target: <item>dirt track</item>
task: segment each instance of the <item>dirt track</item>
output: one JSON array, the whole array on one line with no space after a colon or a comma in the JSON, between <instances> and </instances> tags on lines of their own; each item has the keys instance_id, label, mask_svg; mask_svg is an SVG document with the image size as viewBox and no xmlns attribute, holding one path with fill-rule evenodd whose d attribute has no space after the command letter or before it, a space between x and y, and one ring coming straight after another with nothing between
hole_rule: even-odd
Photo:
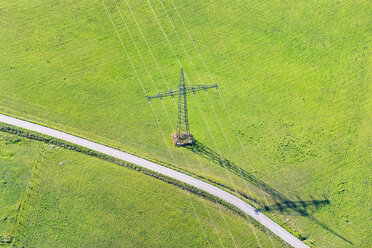
<instances>
[{"instance_id":1,"label":"dirt track","mask_svg":"<svg viewBox=\"0 0 372 248\"><path fill-rule=\"evenodd\" d=\"M0 114L0 121L5 123L44 134L82 146L90 149L137 165L162 174L180 181L198 188L215 196L237 207L244 212L252 217L286 242L294 247L299 248L309 247L269 218L259 211L247 203L235 196L221 189L202 181L182 173L144 159L107 146L102 145L91 141L50 128L36 124Z\"/></svg>"}]
</instances>

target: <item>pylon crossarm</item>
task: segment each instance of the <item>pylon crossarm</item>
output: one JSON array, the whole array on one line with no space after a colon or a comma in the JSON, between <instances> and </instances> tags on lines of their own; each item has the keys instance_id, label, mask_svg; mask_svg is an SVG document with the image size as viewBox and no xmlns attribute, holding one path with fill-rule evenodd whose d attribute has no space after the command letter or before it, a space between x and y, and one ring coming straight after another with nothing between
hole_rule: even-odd
<instances>
[{"instance_id":1,"label":"pylon crossarm","mask_svg":"<svg viewBox=\"0 0 372 248\"><path fill-rule=\"evenodd\" d=\"M195 85L187 86L186 89L186 93L194 93L198 91L205 90L212 88L218 88L217 84L212 84L214 85Z\"/></svg>"},{"instance_id":2,"label":"pylon crossarm","mask_svg":"<svg viewBox=\"0 0 372 248\"><path fill-rule=\"evenodd\" d=\"M159 92L158 94L150 96L147 96L147 99L150 100L155 98L159 98L171 96L175 96L180 94L180 92L178 88L176 89L171 89L163 92Z\"/></svg>"},{"instance_id":3,"label":"pylon crossarm","mask_svg":"<svg viewBox=\"0 0 372 248\"><path fill-rule=\"evenodd\" d=\"M163 92L159 92L158 94L150 96L147 96L147 99L150 100L156 98L161 98L171 96L175 96L180 94L180 89L178 88L176 89L171 89ZM185 93L194 93L202 90L206 90L212 88L218 88L217 84L213 84L215 85L197 85L187 86L185 89Z\"/></svg>"}]
</instances>

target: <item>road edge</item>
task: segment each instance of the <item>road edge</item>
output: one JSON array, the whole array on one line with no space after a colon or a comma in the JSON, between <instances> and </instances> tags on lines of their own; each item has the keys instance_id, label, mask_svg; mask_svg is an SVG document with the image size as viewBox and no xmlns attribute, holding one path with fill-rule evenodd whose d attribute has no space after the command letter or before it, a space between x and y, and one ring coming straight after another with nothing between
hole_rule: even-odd
<instances>
[{"instance_id":1,"label":"road edge","mask_svg":"<svg viewBox=\"0 0 372 248\"><path fill-rule=\"evenodd\" d=\"M37 124L6 115L0 114L0 131L10 133L27 138L59 146L63 148L76 151L108 161L119 165L127 167L159 179L205 198L209 200L214 201L228 208L249 220L260 230L268 230L273 233L277 237L282 238L279 240L284 241L284 238L277 234L254 218L255 217L243 211L241 208L226 201L217 196L207 192L202 189L155 171L149 169L137 164L131 163L122 159L117 158L108 154L104 153L61 139L57 138L54 136L45 134L29 129L25 128L8 120L15 120L27 123L58 132L59 132L85 140L84 138L79 137ZM295 236L287 231L283 227L279 227L291 235L294 243L288 243L295 247L309 247L308 245L301 241ZM185 174L183 171L178 171L163 165L157 165L175 171L189 177L196 175ZM238 198L238 197L223 189L219 188L219 189L232 196ZM249 203L243 202L253 208L258 213L262 215L259 211L248 204ZM201 181L215 187L218 185L214 185L209 182ZM100 145L101 144L91 141L90 142ZM202 181L200 178L194 180Z\"/></svg>"}]
</instances>

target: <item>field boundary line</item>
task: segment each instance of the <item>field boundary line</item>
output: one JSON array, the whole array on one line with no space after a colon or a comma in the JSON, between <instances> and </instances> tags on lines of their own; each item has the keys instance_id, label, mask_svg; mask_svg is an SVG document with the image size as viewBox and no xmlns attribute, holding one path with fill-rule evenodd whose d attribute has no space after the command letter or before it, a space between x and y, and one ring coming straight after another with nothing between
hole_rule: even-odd
<instances>
[{"instance_id":1,"label":"field boundary line","mask_svg":"<svg viewBox=\"0 0 372 248\"><path fill-rule=\"evenodd\" d=\"M250 198L244 195L244 193L233 189L228 186L221 183L195 173L184 169L160 160L151 158L129 151L125 151L125 152L134 156L140 157L144 159L158 164L169 168L182 173L196 178L207 183L220 188L240 198L244 201L248 201L255 206L259 208L265 208L265 206L255 198ZM27 117L18 117L12 114L8 114L4 112L0 112L0 116L3 115L17 119L24 120L31 123L42 126L47 126L50 124L45 123L41 123L27 120ZM94 139L89 138L87 140L107 146L116 149L120 150L120 148L114 146L110 146L107 144ZM71 134L72 135L84 139L83 135L78 134L68 131L63 131L54 126L53 129ZM3 129L1 121L0 120L0 131L8 132L1 129ZM12 134L17 134L16 132Z\"/></svg>"},{"instance_id":2,"label":"field boundary line","mask_svg":"<svg viewBox=\"0 0 372 248\"><path fill-rule=\"evenodd\" d=\"M196 189L202 193L204 192L214 197L220 201L225 202L232 207L236 209L241 213L246 213L243 215L248 215L256 221L264 226L286 242L296 248L308 248L310 247L269 218L254 207L235 196L217 187L190 176L185 174L147 160L101 144L60 131L26 121L0 114L0 122L20 128L33 131L34 132L64 141L59 145L67 145L62 143L68 141L67 148L77 146L84 149L87 154L94 155L102 154L100 157L105 158L111 161L119 163L124 160L129 168L130 167L155 175L164 177L173 181L182 183ZM37 134L31 134L30 139Z\"/></svg>"}]
</instances>

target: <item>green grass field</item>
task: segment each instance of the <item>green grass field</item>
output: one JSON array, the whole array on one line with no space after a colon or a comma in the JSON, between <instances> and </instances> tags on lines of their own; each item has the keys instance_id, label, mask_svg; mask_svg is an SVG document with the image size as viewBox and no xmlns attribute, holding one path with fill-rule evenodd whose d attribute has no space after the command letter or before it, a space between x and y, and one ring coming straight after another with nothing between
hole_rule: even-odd
<instances>
[{"instance_id":1,"label":"green grass field","mask_svg":"<svg viewBox=\"0 0 372 248\"><path fill-rule=\"evenodd\" d=\"M372 4L368 1L233 1L173 1L183 20L181 20L171 1L150 0L151 5L166 35L166 39L147 1L119 1L117 10L115 2L106 0L105 4L129 55L125 54L102 1L76 2L7 1L0 3L0 72L0 112L17 116L92 139L142 156L167 162L245 192L272 208L271 217L280 223L285 223L319 247L367 247L372 241L368 232L371 228L369 204L371 188L369 180L371 161L371 68L371 18ZM160 100L152 102L161 130L144 95L177 86L180 67L168 41L182 65L191 84L213 83L182 23L184 22L220 90L224 103L214 90L189 97L190 127L195 137L211 153L197 155L188 150L173 147L170 136L176 123L176 107L172 99L164 99L165 112ZM248 180L248 184L233 171L229 171L207 158L216 153L248 172L253 172L264 186L264 194ZM225 111L224 104L230 113L235 132ZM121 16L129 28L128 33ZM131 61L140 79L132 68Z\"/></svg>"},{"instance_id":2,"label":"green grass field","mask_svg":"<svg viewBox=\"0 0 372 248\"><path fill-rule=\"evenodd\" d=\"M0 133L0 147L2 156L0 162L2 184L0 190L3 200L0 206L1 215L0 236L15 237L16 247L202 247L206 246L217 247L222 244L226 247L234 247L234 242L240 247L260 247L255 235L263 247L271 246L272 241L276 248L284 246L275 239L270 240L266 233L250 226L249 222L230 210L159 180L131 170L85 155L6 134ZM21 224L14 228L18 205L24 198L25 207L18 218ZM30 187L26 195L24 191L28 182ZM31 169L33 175L29 184Z\"/></svg>"},{"instance_id":3,"label":"green grass field","mask_svg":"<svg viewBox=\"0 0 372 248\"><path fill-rule=\"evenodd\" d=\"M35 158L40 148L38 144L31 145L14 135L8 135L0 132L0 213L0 246L5 243L10 242L12 237L14 236L14 226L17 219L18 209L21 199L23 199L25 195L25 191L30 180L32 167L36 161Z\"/></svg>"}]
</instances>

